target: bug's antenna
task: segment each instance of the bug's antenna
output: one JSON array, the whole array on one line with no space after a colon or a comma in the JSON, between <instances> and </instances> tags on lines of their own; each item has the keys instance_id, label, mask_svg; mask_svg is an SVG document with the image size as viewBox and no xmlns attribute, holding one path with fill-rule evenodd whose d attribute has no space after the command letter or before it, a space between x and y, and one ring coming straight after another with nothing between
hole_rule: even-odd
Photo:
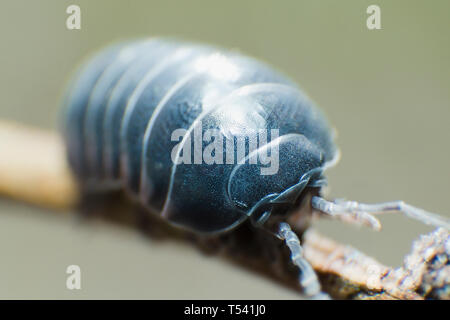
<instances>
[{"instance_id":1,"label":"bug's antenna","mask_svg":"<svg viewBox=\"0 0 450 320\"><path fill-rule=\"evenodd\" d=\"M291 229L289 225L285 222L281 222L277 233L277 237L284 240L291 253L291 261L300 269L299 282L304 291L305 294L313 299L317 299L326 300L330 299L329 295L325 293L321 292L321 287L316 274L312 267L309 263L305 258L303 253L303 249L297 236Z\"/></svg>"},{"instance_id":2,"label":"bug's antenna","mask_svg":"<svg viewBox=\"0 0 450 320\"><path fill-rule=\"evenodd\" d=\"M377 218L374 217L375 214L379 214L395 212L400 212L410 218L421 222L425 224L444 228L450 231L450 221L446 218L441 216L410 205L402 201L398 201L370 204L366 204L353 201L347 201L339 199L332 202L317 196L312 196L312 207L330 216L355 223L367 225L377 230L381 229L381 225Z\"/></svg>"}]
</instances>

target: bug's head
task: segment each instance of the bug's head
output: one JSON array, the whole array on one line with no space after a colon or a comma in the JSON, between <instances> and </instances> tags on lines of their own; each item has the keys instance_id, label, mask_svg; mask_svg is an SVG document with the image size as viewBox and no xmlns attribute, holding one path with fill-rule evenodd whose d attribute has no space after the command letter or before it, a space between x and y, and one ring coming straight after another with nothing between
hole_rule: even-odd
<instances>
[{"instance_id":1,"label":"bug's head","mask_svg":"<svg viewBox=\"0 0 450 320\"><path fill-rule=\"evenodd\" d=\"M322 151L304 136L299 134L287 134L277 138L248 156L245 162L235 167L230 176L228 187L228 193L235 206L242 210L246 211L252 220L260 224L264 223L270 214L285 214L292 211L299 205L305 193L305 189L318 191L326 182L322 175L324 160ZM260 161L269 157L271 161Z\"/></svg>"}]
</instances>

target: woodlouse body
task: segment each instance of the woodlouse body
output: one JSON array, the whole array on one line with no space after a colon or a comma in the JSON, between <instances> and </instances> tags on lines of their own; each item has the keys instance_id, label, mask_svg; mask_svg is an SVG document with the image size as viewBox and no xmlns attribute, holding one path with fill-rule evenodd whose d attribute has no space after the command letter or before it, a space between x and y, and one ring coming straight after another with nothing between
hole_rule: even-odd
<instances>
[{"instance_id":1,"label":"woodlouse body","mask_svg":"<svg viewBox=\"0 0 450 320\"><path fill-rule=\"evenodd\" d=\"M200 233L218 233L230 230L268 206L281 206L286 209L292 207L306 186L320 188L325 182L321 171L335 159L337 152L329 126L322 114L304 94L289 79L260 62L233 52L225 52L215 48L159 39L148 39L113 45L103 50L84 65L73 80L65 100L65 131L70 163L80 180L87 184L122 187L137 198L154 213L162 215L169 223ZM213 129L220 135L201 140L201 151L216 141L222 141L223 148L245 141L246 145L244 152L235 149L223 156L223 162L205 163L180 163L196 129L206 132ZM258 163L257 159L267 154L278 156L278 170L272 174L260 174L267 164ZM249 132L256 133L259 145L255 150L250 148ZM270 141L259 135L261 131L278 133ZM173 134L178 128L186 131L174 141ZM195 162L198 151L195 145L192 154ZM211 154L218 157L217 147Z\"/></svg>"},{"instance_id":2,"label":"woodlouse body","mask_svg":"<svg viewBox=\"0 0 450 320\"><path fill-rule=\"evenodd\" d=\"M256 226L270 232L285 243L291 253L291 262L300 269L299 283L309 297L323 299L330 297L322 292L317 275L303 255L299 238L286 222L293 209L301 207L302 217L308 217L312 212L358 224L365 224L377 230L382 226L374 214L390 212L401 212L407 216L427 224L450 229L450 223L447 219L399 201L371 204L340 200L328 201L320 196L320 191L326 182L322 172L337 161L338 151L333 141L333 133L323 115L292 81L258 61L235 53L222 51L215 48L159 39L149 39L113 45L101 51L84 65L73 80L64 102L66 109L64 128L70 164L84 187L121 188L155 214L159 215L169 223L200 234L219 234L233 229L248 219Z\"/></svg>"}]
</instances>

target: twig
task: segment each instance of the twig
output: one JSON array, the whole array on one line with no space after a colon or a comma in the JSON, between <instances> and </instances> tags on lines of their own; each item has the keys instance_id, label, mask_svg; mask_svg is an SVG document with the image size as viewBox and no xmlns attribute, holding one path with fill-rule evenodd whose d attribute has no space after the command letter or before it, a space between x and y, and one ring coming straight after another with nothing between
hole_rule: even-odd
<instances>
[{"instance_id":1,"label":"twig","mask_svg":"<svg viewBox=\"0 0 450 320\"><path fill-rule=\"evenodd\" d=\"M41 206L61 209L73 207L78 200L78 190L66 162L64 147L58 134L9 122L0 121L0 194Z\"/></svg>"},{"instance_id":2,"label":"twig","mask_svg":"<svg viewBox=\"0 0 450 320\"><path fill-rule=\"evenodd\" d=\"M349 246L338 243L310 229L303 236L303 244L307 258L318 273L324 290L334 297L344 299L422 299L426 298L443 299L450 299L450 234L446 230L438 229L414 242L412 253L405 258L403 267L395 269L383 265L374 259ZM75 181L69 170L66 160L65 150L58 134L7 122L0 120L0 194L36 205L62 211L76 206L81 198ZM249 250L253 250L259 243L246 242L246 247L229 245L224 255L241 265L259 268L260 264L256 263L258 254L248 255ZM241 236L248 237L248 230L244 230L231 237L226 235L218 241L232 243L231 239ZM276 275L270 270L260 270L285 283L292 286L289 277ZM251 237L254 242L260 241L264 236L256 234ZM279 243L274 242L275 251L280 251ZM192 238L192 235L182 235L182 237ZM195 239L197 243L202 242Z\"/></svg>"}]
</instances>

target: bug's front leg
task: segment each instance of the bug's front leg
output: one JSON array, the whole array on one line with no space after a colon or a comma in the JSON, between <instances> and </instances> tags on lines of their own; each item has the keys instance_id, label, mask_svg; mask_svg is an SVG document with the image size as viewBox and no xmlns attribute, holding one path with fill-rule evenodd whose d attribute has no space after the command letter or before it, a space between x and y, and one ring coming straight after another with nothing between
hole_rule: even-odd
<instances>
[{"instance_id":1,"label":"bug's front leg","mask_svg":"<svg viewBox=\"0 0 450 320\"><path fill-rule=\"evenodd\" d=\"M410 218L421 222L425 224L444 228L450 231L450 221L446 218L434 213L428 212L422 209L409 205L402 201L384 202L385 203L367 204L361 203L354 201L348 201L339 199L332 202L326 200L318 196L314 196L311 201L312 207L328 215L345 221L369 226L377 230L382 229L379 220L373 215L386 213L399 212Z\"/></svg>"}]
</instances>

